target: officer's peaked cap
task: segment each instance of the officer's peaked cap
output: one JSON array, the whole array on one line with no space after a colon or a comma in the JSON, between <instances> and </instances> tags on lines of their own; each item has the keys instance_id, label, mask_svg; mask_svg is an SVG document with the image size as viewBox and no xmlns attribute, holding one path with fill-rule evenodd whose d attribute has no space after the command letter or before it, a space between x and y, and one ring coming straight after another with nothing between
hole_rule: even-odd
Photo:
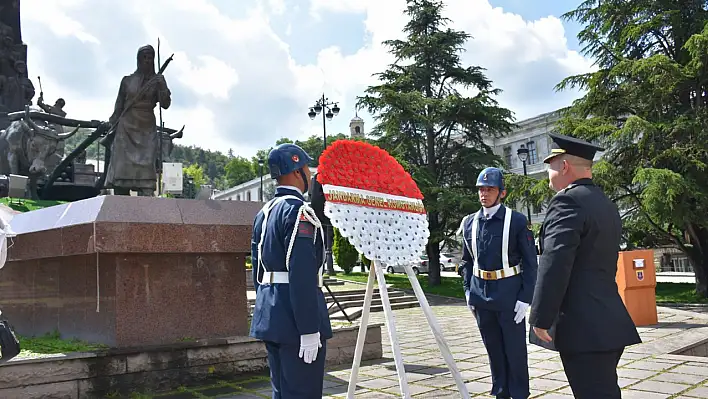
<instances>
[{"instance_id":1,"label":"officer's peaked cap","mask_svg":"<svg viewBox=\"0 0 708 399\"><path fill-rule=\"evenodd\" d=\"M544 163L549 163L551 159L559 155L566 154L576 156L591 161L593 161L596 151L604 151L604 148L598 146L584 140L558 134L548 133L552 140L550 153L551 154L544 159Z\"/></svg>"},{"instance_id":2,"label":"officer's peaked cap","mask_svg":"<svg viewBox=\"0 0 708 399\"><path fill-rule=\"evenodd\" d=\"M476 186L479 187L485 186L490 187L497 187L501 190L504 190L504 180L502 171L498 168L492 167L488 167L483 170L478 176Z\"/></svg>"},{"instance_id":3,"label":"officer's peaked cap","mask_svg":"<svg viewBox=\"0 0 708 399\"><path fill-rule=\"evenodd\" d=\"M268 162L271 178L275 178L286 175L307 166L312 159L302 148L294 144L289 143L285 143L279 145L270 151L268 158Z\"/></svg>"}]
</instances>

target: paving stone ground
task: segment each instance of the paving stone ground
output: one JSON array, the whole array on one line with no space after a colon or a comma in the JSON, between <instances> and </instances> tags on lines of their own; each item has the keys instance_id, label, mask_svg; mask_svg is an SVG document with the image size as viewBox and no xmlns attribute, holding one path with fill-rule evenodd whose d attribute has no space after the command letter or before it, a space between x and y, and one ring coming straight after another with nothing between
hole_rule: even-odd
<instances>
[{"instance_id":1,"label":"paving stone ground","mask_svg":"<svg viewBox=\"0 0 708 399\"><path fill-rule=\"evenodd\" d=\"M685 399L708 398L708 358L668 354L701 339L708 339L708 315L677 309L659 308L659 325L638 328L643 340L642 344L627 348L618 368L619 381L625 399ZM420 307L394 311L397 330L405 365L410 390L415 398L461 398L454 381L441 355ZM428 297L470 393L473 398L493 398L487 394L492 386L486 352L472 315L460 300ZM558 354L529 344L529 359L531 398L568 399L572 397ZM379 361L365 362L360 369L357 398L388 398L401 397L388 335L383 328L384 358ZM214 386L189 389L157 397L164 399L209 398L235 399L248 398L270 398L271 392L268 377L253 377L243 381L226 381ZM342 398L346 396L350 366L328 370L324 386L324 398ZM384 322L383 313L373 313L371 322Z\"/></svg>"}]
</instances>

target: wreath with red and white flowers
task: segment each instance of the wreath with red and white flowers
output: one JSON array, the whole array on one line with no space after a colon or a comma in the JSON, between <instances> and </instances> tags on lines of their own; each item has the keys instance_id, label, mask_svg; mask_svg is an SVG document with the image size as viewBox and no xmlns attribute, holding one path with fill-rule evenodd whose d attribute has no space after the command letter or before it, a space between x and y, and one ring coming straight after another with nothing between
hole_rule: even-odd
<instances>
[{"instance_id":1,"label":"wreath with red and white flowers","mask_svg":"<svg viewBox=\"0 0 708 399\"><path fill-rule=\"evenodd\" d=\"M381 148L364 142L347 140L338 140L326 149L320 158L317 179L322 186L325 199L325 214L339 231L361 253L369 259L383 262L387 264L403 264L417 260L424 249L430 234L425 209L422 202L423 196L413 179L393 157Z\"/></svg>"}]
</instances>

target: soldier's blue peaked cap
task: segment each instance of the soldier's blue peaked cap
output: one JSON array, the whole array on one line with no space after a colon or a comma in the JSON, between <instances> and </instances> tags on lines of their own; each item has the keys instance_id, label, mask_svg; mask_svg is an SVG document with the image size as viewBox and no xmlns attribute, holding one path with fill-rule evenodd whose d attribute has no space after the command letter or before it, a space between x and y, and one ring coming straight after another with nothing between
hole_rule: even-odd
<instances>
[{"instance_id":1,"label":"soldier's blue peaked cap","mask_svg":"<svg viewBox=\"0 0 708 399\"><path fill-rule=\"evenodd\" d=\"M576 138L553 133L549 133L549 136L552 140L550 154L544 159L544 163L549 163L551 159L559 155L566 154L576 156L590 161L594 160L595 153L598 151L604 151L604 148L598 146L586 141Z\"/></svg>"},{"instance_id":2,"label":"soldier's blue peaked cap","mask_svg":"<svg viewBox=\"0 0 708 399\"><path fill-rule=\"evenodd\" d=\"M307 166L312 159L302 148L294 144L289 143L285 143L277 146L271 150L268 156L268 162L271 178L277 178L288 174Z\"/></svg>"},{"instance_id":3,"label":"soldier's blue peaked cap","mask_svg":"<svg viewBox=\"0 0 708 399\"><path fill-rule=\"evenodd\" d=\"M501 190L505 190L504 184L504 180L502 171L498 168L492 167L488 167L483 170L478 176L476 186L479 187L485 186L490 187L497 187Z\"/></svg>"}]
</instances>

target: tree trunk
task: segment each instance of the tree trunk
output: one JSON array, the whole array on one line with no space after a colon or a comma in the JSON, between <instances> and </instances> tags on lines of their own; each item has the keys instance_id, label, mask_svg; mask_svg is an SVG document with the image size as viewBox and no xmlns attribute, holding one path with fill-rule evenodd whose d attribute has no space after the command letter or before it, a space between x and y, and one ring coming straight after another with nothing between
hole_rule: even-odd
<instances>
[{"instance_id":1,"label":"tree trunk","mask_svg":"<svg viewBox=\"0 0 708 399\"><path fill-rule=\"evenodd\" d=\"M705 249L708 249L708 229L700 227L694 225L692 231L695 234L691 234L691 242L692 246L686 255L688 256L696 276L696 287L697 295L702 298L708 298L708 254Z\"/></svg>"},{"instance_id":2,"label":"tree trunk","mask_svg":"<svg viewBox=\"0 0 708 399\"><path fill-rule=\"evenodd\" d=\"M440 266L439 257L440 251L438 242L429 241L426 247L426 251L428 255L428 275L429 285L432 286L441 285L441 270Z\"/></svg>"}]
</instances>

